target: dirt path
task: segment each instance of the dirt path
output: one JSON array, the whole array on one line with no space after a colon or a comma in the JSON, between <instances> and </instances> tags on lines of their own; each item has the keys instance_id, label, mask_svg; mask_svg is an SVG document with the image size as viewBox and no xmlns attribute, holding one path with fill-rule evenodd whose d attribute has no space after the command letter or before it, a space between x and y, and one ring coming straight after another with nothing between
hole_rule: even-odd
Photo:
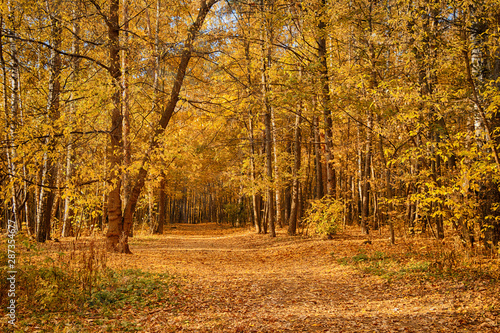
<instances>
[{"instance_id":1,"label":"dirt path","mask_svg":"<svg viewBox=\"0 0 500 333\"><path fill-rule=\"evenodd\" d=\"M348 240L328 241L293 238L281 234L275 239L245 231L222 230L215 225L189 226L184 225L168 231L167 236L135 239L131 245L133 256L117 256L112 260L117 265L170 273L181 277L182 291L177 306L167 305L163 308L151 310L147 318L141 320L147 322L151 332L500 332L495 323L477 319L486 310L483 304L484 292L464 290L463 285L450 283L438 285L426 284L410 285L398 282L389 284L384 280L374 276L364 275L348 267L339 265L331 256L331 252L340 252Z\"/></svg>"}]
</instances>

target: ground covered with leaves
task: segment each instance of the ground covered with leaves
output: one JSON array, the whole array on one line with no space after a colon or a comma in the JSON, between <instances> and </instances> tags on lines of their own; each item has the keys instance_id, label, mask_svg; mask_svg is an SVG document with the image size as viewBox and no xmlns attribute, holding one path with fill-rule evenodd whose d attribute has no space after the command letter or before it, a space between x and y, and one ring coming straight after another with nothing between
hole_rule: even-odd
<instances>
[{"instance_id":1,"label":"ground covered with leaves","mask_svg":"<svg viewBox=\"0 0 500 333\"><path fill-rule=\"evenodd\" d=\"M254 234L252 230L231 228L214 224L178 225L167 229L164 236L135 236L131 242L132 255L106 254L95 250L92 260L84 246L75 249L75 242L65 241L45 245L45 251L51 252L53 261L65 261L65 252L76 258L74 284L68 283L67 288L76 288L84 295L77 300L66 299L68 304L76 303L78 311L51 301L58 298L58 283L47 286L48 280L38 280L40 290L31 290L41 303L38 309L19 309L18 331L100 332L106 331L177 332L500 332L500 290L498 282L498 259L462 257L462 252L450 245L423 239L400 240L396 246L390 246L384 236L374 237L368 242L354 230L348 230L329 240L301 236L291 237L280 231L277 238ZM93 259L91 274L85 273ZM87 274L86 282L76 278ZM3 321L1 328L10 329ZM49 269L45 268L45 274L52 274ZM55 263L45 259L53 268ZM43 266L40 262L31 269Z\"/></svg>"}]
</instances>

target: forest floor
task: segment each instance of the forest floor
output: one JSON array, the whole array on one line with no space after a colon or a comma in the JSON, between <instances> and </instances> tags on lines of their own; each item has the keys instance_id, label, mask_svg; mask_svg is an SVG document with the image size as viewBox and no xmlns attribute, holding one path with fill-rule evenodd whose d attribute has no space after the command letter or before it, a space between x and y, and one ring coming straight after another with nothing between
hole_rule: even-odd
<instances>
[{"instance_id":1,"label":"forest floor","mask_svg":"<svg viewBox=\"0 0 500 333\"><path fill-rule=\"evenodd\" d=\"M179 225L174 229L168 229L165 236L133 240L131 248L134 254L125 258L121 256L112 261L118 267L134 267L169 273L182 277L182 289L177 304L152 310L148 318L143 318L149 330L156 332L389 332L500 332L500 290L497 285L477 280L466 284L459 279L440 277L429 279L389 279L357 270L350 266L339 264L338 258L347 258L365 253L373 253L373 247L385 247L386 240L373 240L373 244L363 244L364 237L353 231L330 240L286 236L283 230L275 239L246 230L229 229L213 224Z\"/></svg>"},{"instance_id":2,"label":"forest floor","mask_svg":"<svg viewBox=\"0 0 500 333\"><path fill-rule=\"evenodd\" d=\"M107 254L107 265L113 269L138 269L154 273L168 273L173 276L177 287L172 287L170 301L153 303L139 310L129 307L113 313L112 320L81 314L78 319L81 331L200 332L500 332L500 291L498 279L488 276L481 278L444 273L447 255L441 261L430 258L427 263L417 262L413 257L403 264L391 251L399 251L403 259L406 253L426 252L424 243L400 242L397 247L391 247L386 239L373 237L370 244L364 244L365 238L354 229L338 235L332 240L298 236L290 237L281 229L276 238L257 234L252 230L211 224L181 225L166 228L164 236L136 236L131 241L132 255ZM57 331L71 332L75 316ZM29 331L43 331L50 323L40 322ZM112 326L111 322L126 321L128 326ZM454 263L449 259L450 271Z\"/></svg>"}]
</instances>

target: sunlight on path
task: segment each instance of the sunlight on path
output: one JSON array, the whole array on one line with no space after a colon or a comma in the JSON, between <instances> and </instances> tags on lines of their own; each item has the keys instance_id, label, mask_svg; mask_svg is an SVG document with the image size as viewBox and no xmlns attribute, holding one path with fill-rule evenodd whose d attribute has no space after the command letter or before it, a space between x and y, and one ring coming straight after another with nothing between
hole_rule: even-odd
<instances>
[{"instance_id":1,"label":"sunlight on path","mask_svg":"<svg viewBox=\"0 0 500 333\"><path fill-rule=\"evenodd\" d=\"M182 225L167 235L134 239L131 245L133 256L114 255L112 262L118 266L136 267L153 271L168 272L178 276L184 286L177 307L166 306L163 310L155 310L149 319L152 326L150 331L169 332L469 332L491 332L468 324L465 312L479 310L472 308L456 308L457 301L465 297L477 298L481 295L467 294L460 290L450 289L443 290L423 285L412 286L401 283L388 284L384 279L373 276L366 276L347 267L338 265L330 254L348 241L328 241L287 236L282 232L274 239L245 230L218 229L215 224L195 225L191 231L188 225ZM201 232L203 236L193 236L194 231Z\"/></svg>"}]
</instances>

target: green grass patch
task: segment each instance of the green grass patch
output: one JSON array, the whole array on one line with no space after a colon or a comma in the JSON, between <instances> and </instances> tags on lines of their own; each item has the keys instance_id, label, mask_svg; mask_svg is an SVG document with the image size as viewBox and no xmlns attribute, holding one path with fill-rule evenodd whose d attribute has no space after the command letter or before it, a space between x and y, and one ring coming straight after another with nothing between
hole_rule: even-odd
<instances>
[{"instance_id":1,"label":"green grass patch","mask_svg":"<svg viewBox=\"0 0 500 333\"><path fill-rule=\"evenodd\" d=\"M410 275L418 275L430 273L430 263L426 261L402 260L394 256L388 255L380 251L375 251L369 255L365 251L364 249L359 249L357 254L353 256L340 258L336 260L340 265L350 266L366 274L376 275L389 280L394 278L403 277Z\"/></svg>"},{"instance_id":2,"label":"green grass patch","mask_svg":"<svg viewBox=\"0 0 500 333\"><path fill-rule=\"evenodd\" d=\"M86 303L91 309L104 309L108 308L112 310L122 308L128 306L139 309L158 303L169 302L173 301L170 297L170 288L174 283L172 277L167 274L156 274L140 271L142 270L126 270L118 271L108 270L98 282L92 291L91 295L87 298Z\"/></svg>"},{"instance_id":3,"label":"green grass patch","mask_svg":"<svg viewBox=\"0 0 500 333\"><path fill-rule=\"evenodd\" d=\"M405 251L396 251L399 249L393 249L389 255L379 250L360 248L353 251L350 256L345 256L340 258L336 258L338 264L352 267L365 274L376 275L388 280L397 279L424 280L442 279L463 282L480 280L489 281L494 284L499 279L498 266L493 263L479 265L473 261L481 262L479 258L472 257L469 259L462 253L454 249L441 248L435 249L427 247L421 247L419 251L405 249ZM335 258L335 254L331 253L330 255Z\"/></svg>"},{"instance_id":4,"label":"green grass patch","mask_svg":"<svg viewBox=\"0 0 500 333\"><path fill-rule=\"evenodd\" d=\"M137 269L113 270L107 266L107 252L92 242L82 246L62 251L44 249L29 242L25 244L22 240L17 243L16 272L16 329L23 331L39 330L48 332L57 327L66 332L84 332L96 327L102 327L106 330L129 332L142 330L131 318L119 318L123 309L128 313L140 315L141 311L148 311L152 308L175 304L179 286L174 278L167 273L152 273ZM4 296L9 287L7 263L7 259L0 250L0 291ZM3 296L0 300L0 307L6 309L9 298ZM0 326L0 331L12 329L3 322Z\"/></svg>"}]
</instances>

